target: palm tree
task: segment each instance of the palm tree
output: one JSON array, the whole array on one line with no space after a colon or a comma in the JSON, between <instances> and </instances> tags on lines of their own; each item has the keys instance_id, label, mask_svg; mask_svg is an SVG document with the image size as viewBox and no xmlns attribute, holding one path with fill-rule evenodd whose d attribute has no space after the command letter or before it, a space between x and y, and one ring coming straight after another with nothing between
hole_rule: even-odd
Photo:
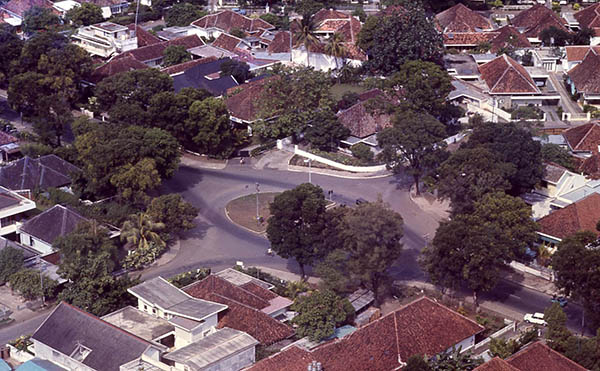
<instances>
[{"instance_id":1,"label":"palm tree","mask_svg":"<svg viewBox=\"0 0 600 371\"><path fill-rule=\"evenodd\" d=\"M294 37L298 43L303 44L306 50L307 54L307 67L310 66L310 59L309 55L310 53L309 48L315 45L319 42L315 34L315 25L312 19L312 16L303 16L298 26L298 30L294 33Z\"/></svg>"},{"instance_id":2,"label":"palm tree","mask_svg":"<svg viewBox=\"0 0 600 371\"><path fill-rule=\"evenodd\" d=\"M165 228L164 223L158 223L153 221L149 214L145 213L139 213L131 216L123 224L120 237L121 241L125 241L130 244L136 247L136 249L148 249L151 242L160 247L164 247L165 243L157 232Z\"/></svg>"},{"instance_id":3,"label":"palm tree","mask_svg":"<svg viewBox=\"0 0 600 371\"><path fill-rule=\"evenodd\" d=\"M335 60L336 70L340 69L338 63L338 58L346 57L345 56L347 52L344 42L346 42L342 34L336 32L330 37L328 42L325 47L326 53L333 56Z\"/></svg>"}]
</instances>

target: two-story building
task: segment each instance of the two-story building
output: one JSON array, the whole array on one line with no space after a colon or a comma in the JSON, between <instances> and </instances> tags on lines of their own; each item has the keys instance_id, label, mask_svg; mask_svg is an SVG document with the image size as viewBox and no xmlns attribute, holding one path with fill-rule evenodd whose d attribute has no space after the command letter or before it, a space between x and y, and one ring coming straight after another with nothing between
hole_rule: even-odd
<instances>
[{"instance_id":1,"label":"two-story building","mask_svg":"<svg viewBox=\"0 0 600 371\"><path fill-rule=\"evenodd\" d=\"M36 208L35 202L22 196L21 195L6 188L0 186L0 236L8 235L17 232L17 223L24 219L27 212Z\"/></svg>"},{"instance_id":2,"label":"two-story building","mask_svg":"<svg viewBox=\"0 0 600 371\"><path fill-rule=\"evenodd\" d=\"M134 30L130 30L127 26L123 26L110 22L104 22L79 28L77 32L72 37L74 43L84 49L89 53L103 58L107 58L113 55L138 48L136 35Z\"/></svg>"}]
</instances>

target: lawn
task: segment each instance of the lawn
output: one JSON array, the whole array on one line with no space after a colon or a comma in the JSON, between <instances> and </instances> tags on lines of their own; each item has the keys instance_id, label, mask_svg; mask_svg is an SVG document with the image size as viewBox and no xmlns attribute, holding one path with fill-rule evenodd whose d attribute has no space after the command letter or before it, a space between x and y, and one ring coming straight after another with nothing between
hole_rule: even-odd
<instances>
[{"instance_id":1,"label":"lawn","mask_svg":"<svg viewBox=\"0 0 600 371\"><path fill-rule=\"evenodd\" d=\"M267 220L270 216L269 205L279 193L275 192L270 193L259 193L259 213L261 220L257 223L256 216L256 195L252 194L240 197L229 202L226 206L226 211L230 218L234 223L258 233L265 233L267 225Z\"/></svg>"},{"instance_id":2,"label":"lawn","mask_svg":"<svg viewBox=\"0 0 600 371\"><path fill-rule=\"evenodd\" d=\"M358 94L365 92L367 89L361 86L352 84L336 84L331 87L330 91L332 96L335 101L340 101L345 93L350 92L354 92Z\"/></svg>"}]
</instances>

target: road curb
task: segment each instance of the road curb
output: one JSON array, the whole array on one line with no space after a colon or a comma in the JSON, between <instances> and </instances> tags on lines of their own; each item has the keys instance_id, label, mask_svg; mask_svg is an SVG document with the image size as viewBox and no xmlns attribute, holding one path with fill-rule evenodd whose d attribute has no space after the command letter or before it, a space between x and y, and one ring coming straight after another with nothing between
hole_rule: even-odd
<instances>
[{"instance_id":1,"label":"road curb","mask_svg":"<svg viewBox=\"0 0 600 371\"><path fill-rule=\"evenodd\" d=\"M392 176L392 174L387 174L368 176L352 176L337 174L326 173L321 171L316 168L312 167L310 171L311 173L316 174L334 177L348 179L354 179L358 180L365 179L377 179ZM288 162L288 167L287 171L294 172L301 172L308 173L308 169L304 166L290 165ZM333 169L328 171L334 171Z\"/></svg>"},{"instance_id":2,"label":"road curb","mask_svg":"<svg viewBox=\"0 0 600 371\"><path fill-rule=\"evenodd\" d=\"M225 206L224 211L225 215L229 222L238 227L254 234L264 238L268 240L266 236L266 232L261 233L248 228L241 225L233 221L229 215L229 214L226 207ZM236 197L228 201L227 204L236 199L240 197Z\"/></svg>"}]
</instances>

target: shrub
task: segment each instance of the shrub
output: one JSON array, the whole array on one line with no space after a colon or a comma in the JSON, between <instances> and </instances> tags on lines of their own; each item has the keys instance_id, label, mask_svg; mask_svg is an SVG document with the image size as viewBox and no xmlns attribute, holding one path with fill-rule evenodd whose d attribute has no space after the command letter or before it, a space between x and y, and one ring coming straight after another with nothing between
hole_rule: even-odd
<instances>
[{"instance_id":1,"label":"shrub","mask_svg":"<svg viewBox=\"0 0 600 371\"><path fill-rule=\"evenodd\" d=\"M374 156L374 154L369 146L363 143L357 143L350 148L353 156L357 158L362 162L365 163L369 163L373 160Z\"/></svg>"},{"instance_id":2,"label":"shrub","mask_svg":"<svg viewBox=\"0 0 600 371\"><path fill-rule=\"evenodd\" d=\"M175 287L181 288L203 279L207 277L211 272L211 268L199 268L194 271L190 271L179 274L169 279L169 280Z\"/></svg>"},{"instance_id":3,"label":"shrub","mask_svg":"<svg viewBox=\"0 0 600 371\"><path fill-rule=\"evenodd\" d=\"M12 290L17 292L27 300L33 300L42 296L42 289L40 281L40 272L30 269L24 269L11 275L9 281ZM56 297L56 290L58 283L47 276L43 274L43 293L46 298L52 298Z\"/></svg>"},{"instance_id":4,"label":"shrub","mask_svg":"<svg viewBox=\"0 0 600 371\"><path fill-rule=\"evenodd\" d=\"M255 148L250 151L250 155L251 157L255 157L276 147L277 143L276 141L270 141Z\"/></svg>"},{"instance_id":5,"label":"shrub","mask_svg":"<svg viewBox=\"0 0 600 371\"><path fill-rule=\"evenodd\" d=\"M344 110L349 108L359 101L359 96L360 95L355 92L348 92L344 93L341 99L338 103L338 107L336 107L340 110Z\"/></svg>"}]
</instances>

